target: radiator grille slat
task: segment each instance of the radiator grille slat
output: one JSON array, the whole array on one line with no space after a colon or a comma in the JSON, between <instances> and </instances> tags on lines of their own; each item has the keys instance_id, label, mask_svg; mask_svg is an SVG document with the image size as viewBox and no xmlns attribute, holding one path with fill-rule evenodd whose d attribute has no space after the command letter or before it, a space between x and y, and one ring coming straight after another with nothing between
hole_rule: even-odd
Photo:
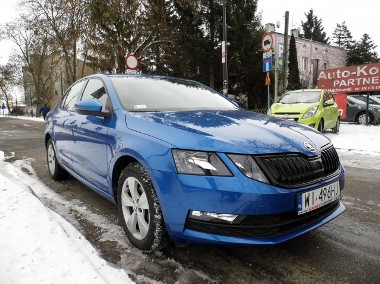
<instances>
[{"instance_id":1,"label":"radiator grille slat","mask_svg":"<svg viewBox=\"0 0 380 284\"><path fill-rule=\"evenodd\" d=\"M312 158L299 154L277 155L259 156L255 156L255 158L265 173L272 182L273 184L287 188L295 188L323 179L327 178L338 172L340 163L338 155L333 145L321 150L321 156Z\"/></svg>"}]
</instances>

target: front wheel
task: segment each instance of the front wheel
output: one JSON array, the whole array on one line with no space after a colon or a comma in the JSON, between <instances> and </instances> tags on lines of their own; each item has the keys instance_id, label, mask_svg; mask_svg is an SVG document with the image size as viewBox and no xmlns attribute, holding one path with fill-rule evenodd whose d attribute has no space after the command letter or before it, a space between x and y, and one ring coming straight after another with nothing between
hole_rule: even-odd
<instances>
[{"instance_id":1,"label":"front wheel","mask_svg":"<svg viewBox=\"0 0 380 284\"><path fill-rule=\"evenodd\" d=\"M138 163L132 163L123 170L118 182L118 205L119 213L122 223L123 228L130 242L136 247L142 250L148 251L152 251L160 249L166 246L168 242L168 237L166 232L159 202L155 190L148 174L144 167Z\"/></svg>"},{"instance_id":2,"label":"front wheel","mask_svg":"<svg viewBox=\"0 0 380 284\"><path fill-rule=\"evenodd\" d=\"M339 134L340 126L340 118L338 118L336 122L336 124L334 128L332 128L332 132L337 134L338 132Z\"/></svg>"}]
</instances>

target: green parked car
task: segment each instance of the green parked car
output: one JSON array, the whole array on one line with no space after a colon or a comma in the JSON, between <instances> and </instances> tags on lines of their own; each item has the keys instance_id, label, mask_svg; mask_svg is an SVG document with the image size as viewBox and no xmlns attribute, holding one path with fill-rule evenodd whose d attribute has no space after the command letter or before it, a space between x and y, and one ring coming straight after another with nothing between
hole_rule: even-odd
<instances>
[{"instance_id":1,"label":"green parked car","mask_svg":"<svg viewBox=\"0 0 380 284\"><path fill-rule=\"evenodd\" d=\"M340 112L333 96L330 91L319 89L306 89L302 90L287 91L279 100L270 107L268 114L278 118L294 120L312 127L322 132L327 129L331 129L335 133L339 133L340 119Z\"/></svg>"}]
</instances>

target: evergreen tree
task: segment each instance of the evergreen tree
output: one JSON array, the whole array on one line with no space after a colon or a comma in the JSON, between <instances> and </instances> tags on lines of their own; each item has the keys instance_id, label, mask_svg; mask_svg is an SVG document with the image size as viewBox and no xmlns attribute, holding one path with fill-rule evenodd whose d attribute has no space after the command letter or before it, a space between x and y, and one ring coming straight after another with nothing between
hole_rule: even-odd
<instances>
[{"instance_id":1,"label":"evergreen tree","mask_svg":"<svg viewBox=\"0 0 380 284\"><path fill-rule=\"evenodd\" d=\"M229 89L229 93L237 96L248 95L248 104L249 108L254 108L266 106L265 84L265 75L262 71L262 59L261 40L264 32L261 28L261 24L255 14L257 10L257 0L237 0L233 1L227 1L227 22L228 30L227 39L229 43L228 50Z\"/></svg>"},{"instance_id":2,"label":"evergreen tree","mask_svg":"<svg viewBox=\"0 0 380 284\"><path fill-rule=\"evenodd\" d=\"M291 36L289 48L289 65L288 82L287 89L289 90L293 90L300 89L302 86L300 80L298 64L297 55L296 43L294 35L292 34Z\"/></svg>"},{"instance_id":3,"label":"evergreen tree","mask_svg":"<svg viewBox=\"0 0 380 284\"><path fill-rule=\"evenodd\" d=\"M347 55L347 60L346 64L347 66L364 64L380 62L379 61L378 55L375 50L376 46L373 41L368 34L364 34L359 42L355 42L348 48Z\"/></svg>"},{"instance_id":4,"label":"evergreen tree","mask_svg":"<svg viewBox=\"0 0 380 284\"><path fill-rule=\"evenodd\" d=\"M348 49L353 43L353 39L351 33L348 29L344 21L342 24L338 24L333 33L333 41L336 46L341 47Z\"/></svg>"},{"instance_id":5,"label":"evergreen tree","mask_svg":"<svg viewBox=\"0 0 380 284\"><path fill-rule=\"evenodd\" d=\"M329 39L326 35L326 32L323 32L324 28L322 25L322 19L318 19L318 18L314 13L313 9L310 9L308 13L305 13L306 18L307 18L306 22L302 22L302 25L304 33L304 38L307 39L311 39L311 40L327 44L329 43Z\"/></svg>"}]
</instances>

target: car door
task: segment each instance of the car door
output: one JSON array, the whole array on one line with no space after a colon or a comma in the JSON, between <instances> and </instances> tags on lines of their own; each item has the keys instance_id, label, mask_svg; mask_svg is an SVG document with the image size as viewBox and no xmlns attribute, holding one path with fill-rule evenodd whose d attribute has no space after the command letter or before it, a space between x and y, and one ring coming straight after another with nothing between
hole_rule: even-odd
<instances>
[{"instance_id":1,"label":"car door","mask_svg":"<svg viewBox=\"0 0 380 284\"><path fill-rule=\"evenodd\" d=\"M357 113L359 112L358 105L356 105L353 101L352 103L348 97L347 103L346 116L346 121L354 122L356 118Z\"/></svg>"},{"instance_id":2,"label":"car door","mask_svg":"<svg viewBox=\"0 0 380 284\"><path fill-rule=\"evenodd\" d=\"M74 171L93 185L103 191L107 191L109 178L108 173L109 164L108 160L110 155L108 153L110 150L109 146L113 139L108 136L108 128L113 118L105 118L105 117L75 113L75 118L78 125L73 129L74 143L72 153L73 167ZM112 111L111 103L102 80L98 78L90 78L85 87L81 100L95 99L102 103L103 107L102 111Z\"/></svg>"},{"instance_id":3,"label":"car door","mask_svg":"<svg viewBox=\"0 0 380 284\"><path fill-rule=\"evenodd\" d=\"M79 100L81 92L83 88L85 81L79 81L71 86L64 96L60 104L58 111L54 113L54 117L52 119L54 138L55 145L55 149L60 160L67 167L71 168L72 162L73 127L75 127L75 114L74 107L75 103Z\"/></svg>"},{"instance_id":4,"label":"car door","mask_svg":"<svg viewBox=\"0 0 380 284\"><path fill-rule=\"evenodd\" d=\"M336 120L336 109L337 107L335 103L333 104L335 105L326 105L326 102L332 99L334 101L333 97L331 93L327 91L324 91L323 97L323 101L324 115L323 114L324 120L324 124L325 128L331 128L335 126Z\"/></svg>"}]
</instances>

